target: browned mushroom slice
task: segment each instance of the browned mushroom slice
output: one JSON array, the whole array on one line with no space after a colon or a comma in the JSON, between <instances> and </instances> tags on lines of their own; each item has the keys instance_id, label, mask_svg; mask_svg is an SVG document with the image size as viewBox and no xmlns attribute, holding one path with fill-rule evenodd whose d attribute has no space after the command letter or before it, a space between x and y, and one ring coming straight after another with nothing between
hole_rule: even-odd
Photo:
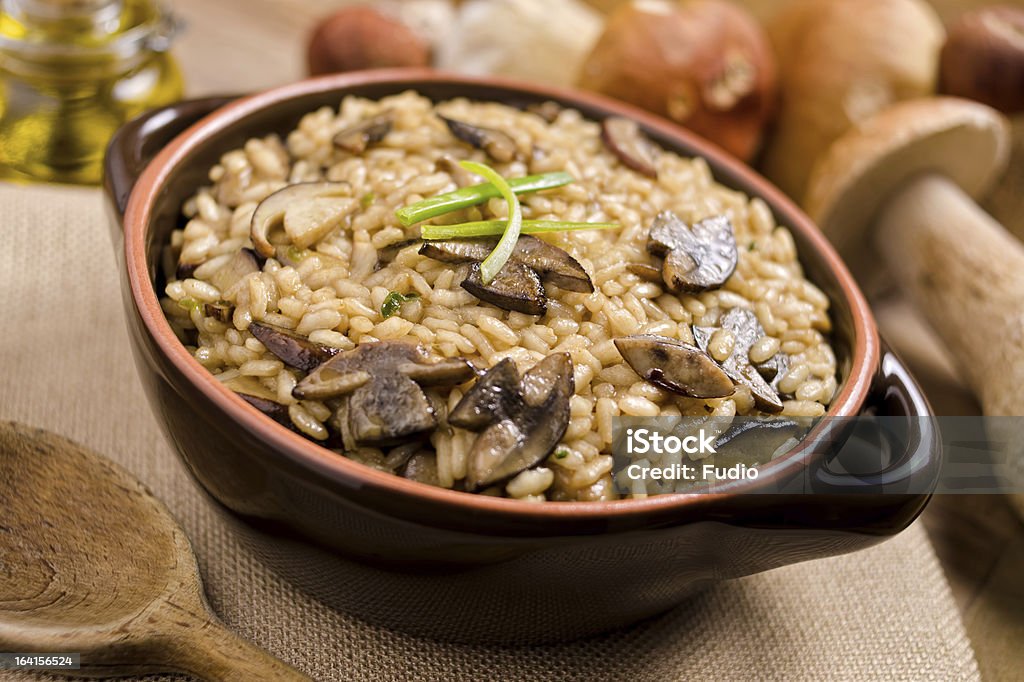
<instances>
[{"instance_id":1,"label":"browned mushroom slice","mask_svg":"<svg viewBox=\"0 0 1024 682\"><path fill-rule=\"evenodd\" d=\"M478 126L443 116L439 116L445 123L453 135L458 139L486 152L494 160L500 162L510 162L516 157L517 151L516 143L510 136L503 132L495 129Z\"/></svg>"},{"instance_id":2,"label":"browned mushroom slice","mask_svg":"<svg viewBox=\"0 0 1024 682\"><path fill-rule=\"evenodd\" d=\"M649 138L640 130L639 126L635 121L622 117L611 116L602 121L602 139L606 145L621 162L629 168L648 177L657 178L655 147Z\"/></svg>"},{"instance_id":3,"label":"browned mushroom slice","mask_svg":"<svg viewBox=\"0 0 1024 682\"><path fill-rule=\"evenodd\" d=\"M567 252L536 237L529 235L521 235L518 240L512 257L536 271L545 283L549 283L569 291L591 293L595 290L591 279L580 263Z\"/></svg>"},{"instance_id":4,"label":"browned mushroom slice","mask_svg":"<svg viewBox=\"0 0 1024 682\"><path fill-rule=\"evenodd\" d=\"M754 343L765 334L754 312L746 309L734 308L724 315L721 321L721 328L731 332L734 338L733 351L721 364L726 373L735 381L748 387L751 391L757 407L763 411L771 413L781 412L783 406L779 394L762 376L749 359L749 350ZM693 327L694 338L700 348L706 351L712 335L717 329L708 327Z\"/></svg>"},{"instance_id":5,"label":"browned mushroom slice","mask_svg":"<svg viewBox=\"0 0 1024 682\"><path fill-rule=\"evenodd\" d=\"M449 423L480 432L469 453L466 485L468 490L478 490L507 479L541 462L555 447L564 435L569 421L570 399L574 391L573 367L570 356L565 352L547 356L521 378L509 359L498 364L470 389L449 416Z\"/></svg>"},{"instance_id":6,"label":"browned mushroom slice","mask_svg":"<svg viewBox=\"0 0 1024 682\"><path fill-rule=\"evenodd\" d=\"M221 267L210 276L210 283L223 293L236 284L243 278L253 273L260 271L261 267L256 252L251 249L242 248Z\"/></svg>"},{"instance_id":7,"label":"browned mushroom slice","mask_svg":"<svg viewBox=\"0 0 1024 682\"><path fill-rule=\"evenodd\" d=\"M689 227L672 212L664 211L657 216L650 230L647 250L653 255L664 258L662 272L665 283L672 291L679 292L697 293L721 287L734 271L737 264L738 254L733 228L728 218L724 215L706 219Z\"/></svg>"},{"instance_id":8,"label":"browned mushroom slice","mask_svg":"<svg viewBox=\"0 0 1024 682\"><path fill-rule=\"evenodd\" d=\"M384 444L399 441L409 436L432 430L437 423L433 407L415 381L398 372L373 377L372 381L353 391L349 399L349 427L356 442L362 444Z\"/></svg>"},{"instance_id":9,"label":"browned mushroom slice","mask_svg":"<svg viewBox=\"0 0 1024 682\"><path fill-rule=\"evenodd\" d=\"M394 121L394 111L389 109L336 133L332 139L334 146L352 154L362 154L370 144L381 141L392 129Z\"/></svg>"},{"instance_id":10,"label":"browned mushroom slice","mask_svg":"<svg viewBox=\"0 0 1024 682\"><path fill-rule=\"evenodd\" d=\"M692 346L675 339L656 335L636 335L613 340L615 345L628 364L644 379L671 392L690 397L703 399L727 397L735 392L734 382L719 364L703 349Z\"/></svg>"},{"instance_id":11,"label":"browned mushroom slice","mask_svg":"<svg viewBox=\"0 0 1024 682\"><path fill-rule=\"evenodd\" d=\"M292 425L288 412L287 406L278 402L276 394L265 387L255 377L243 376L238 376L224 382L224 385L232 390L248 403L264 414L291 429Z\"/></svg>"},{"instance_id":12,"label":"browned mushroom slice","mask_svg":"<svg viewBox=\"0 0 1024 682\"><path fill-rule=\"evenodd\" d=\"M543 281L570 291L592 293L594 289L591 279L580 263L567 252L532 235L520 235L510 260L519 262L536 271ZM436 260L455 263L484 261L498 243L499 237L482 237L435 241L426 241L420 249L420 254Z\"/></svg>"},{"instance_id":13,"label":"browned mushroom slice","mask_svg":"<svg viewBox=\"0 0 1024 682\"><path fill-rule=\"evenodd\" d=\"M477 183L475 175L461 166L456 158L446 154L438 158L434 165L438 170L447 173L458 186L462 187L468 186Z\"/></svg>"},{"instance_id":14,"label":"browned mushroom slice","mask_svg":"<svg viewBox=\"0 0 1024 682\"><path fill-rule=\"evenodd\" d=\"M461 286L481 299L503 308L531 314L542 314L546 309L546 292L539 284L539 280L570 291L589 293L595 291L591 279L581 264L565 251L533 236L523 234L518 240L510 260L491 284L484 288L479 276L479 268L475 266ZM485 237L424 242L420 254L442 262L479 264L488 256L498 243L498 238Z\"/></svg>"},{"instance_id":15,"label":"browned mushroom slice","mask_svg":"<svg viewBox=\"0 0 1024 682\"><path fill-rule=\"evenodd\" d=\"M174 278L178 280L184 280L192 277L195 271L202 263L198 263L178 262L178 263L174 271Z\"/></svg>"},{"instance_id":16,"label":"browned mushroom slice","mask_svg":"<svg viewBox=\"0 0 1024 682\"><path fill-rule=\"evenodd\" d=\"M234 311L234 305L221 301L214 303L208 303L204 304L204 315L225 323L230 322Z\"/></svg>"},{"instance_id":17,"label":"browned mushroom slice","mask_svg":"<svg viewBox=\"0 0 1024 682\"><path fill-rule=\"evenodd\" d=\"M402 341L387 341L363 344L349 351L342 352L318 367L300 382L292 392L295 397L301 399L322 399L346 396L332 421L348 444L382 445L400 442L434 428L437 424L433 407L417 383L436 385L461 383L473 377L473 367L464 358L440 359L432 357L420 346Z\"/></svg>"},{"instance_id":18,"label":"browned mushroom slice","mask_svg":"<svg viewBox=\"0 0 1024 682\"><path fill-rule=\"evenodd\" d=\"M664 282L661 270L651 265L638 263L631 263L626 266L626 270L646 281L663 284Z\"/></svg>"},{"instance_id":19,"label":"browned mushroom slice","mask_svg":"<svg viewBox=\"0 0 1024 682\"><path fill-rule=\"evenodd\" d=\"M485 373L467 392L448 416L449 423L469 430L480 431L493 420L501 405L507 398L506 393L518 391L520 377L513 361L506 357Z\"/></svg>"},{"instance_id":20,"label":"browned mushroom slice","mask_svg":"<svg viewBox=\"0 0 1024 682\"><path fill-rule=\"evenodd\" d=\"M480 264L475 262L471 265L469 275L461 284L463 288L481 300L506 310L515 311L530 315L543 315L547 309L547 302L544 289L536 272L530 268L516 261L508 261L490 284L483 284L480 269Z\"/></svg>"},{"instance_id":21,"label":"browned mushroom slice","mask_svg":"<svg viewBox=\"0 0 1024 682\"><path fill-rule=\"evenodd\" d=\"M437 459L435 453L425 450L420 450L411 456L398 473L405 478L436 486L440 486L440 481L437 470Z\"/></svg>"},{"instance_id":22,"label":"browned mushroom slice","mask_svg":"<svg viewBox=\"0 0 1024 682\"><path fill-rule=\"evenodd\" d=\"M307 338L294 332L272 324L253 321L247 330L273 354L286 364L297 369L307 372L311 371L337 354L339 349L313 342Z\"/></svg>"},{"instance_id":23,"label":"browned mushroom slice","mask_svg":"<svg viewBox=\"0 0 1024 682\"><path fill-rule=\"evenodd\" d=\"M406 239L390 244L379 249L377 255L378 257L377 270L393 262L398 256L401 251L405 249L421 243L421 239Z\"/></svg>"},{"instance_id":24,"label":"browned mushroom slice","mask_svg":"<svg viewBox=\"0 0 1024 682\"><path fill-rule=\"evenodd\" d=\"M536 115L548 123L553 123L564 109L563 106L551 100L531 104L527 106L525 110Z\"/></svg>"},{"instance_id":25,"label":"browned mushroom slice","mask_svg":"<svg viewBox=\"0 0 1024 682\"><path fill-rule=\"evenodd\" d=\"M419 254L435 260L451 263L482 262L489 255L498 242L497 238L465 238L463 239L441 240L437 241L433 240L424 241L419 250Z\"/></svg>"},{"instance_id":26,"label":"browned mushroom slice","mask_svg":"<svg viewBox=\"0 0 1024 682\"><path fill-rule=\"evenodd\" d=\"M304 249L323 238L359 207L359 200L350 196L351 188L347 182L310 182L289 185L267 196L257 207L253 214L250 225L250 238L257 253L267 258L275 256L275 247L269 240L271 231L282 225L291 243L299 249Z\"/></svg>"}]
</instances>

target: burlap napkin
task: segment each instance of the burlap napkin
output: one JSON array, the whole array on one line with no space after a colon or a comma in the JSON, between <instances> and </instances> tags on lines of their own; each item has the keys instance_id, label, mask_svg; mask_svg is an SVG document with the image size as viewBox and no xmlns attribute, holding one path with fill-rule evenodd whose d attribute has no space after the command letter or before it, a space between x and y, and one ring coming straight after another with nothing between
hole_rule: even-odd
<instances>
[{"instance_id":1,"label":"burlap napkin","mask_svg":"<svg viewBox=\"0 0 1024 682\"><path fill-rule=\"evenodd\" d=\"M977 666L948 588L925 533L918 524L894 540L865 552L788 567L715 587L663 617L611 635L572 644L525 649L447 645L382 630L327 608L284 582L255 560L200 497L162 436L138 384L124 326L116 266L99 193L93 190L0 185L0 298L4 311L0 331L3 371L0 380L0 419L14 419L70 436L121 463L143 480L179 519L194 544L212 606L233 629L315 677L324 680L571 679L575 680L770 679L801 680L977 680ZM38 679L29 675L9 673L7 679Z\"/></svg>"}]
</instances>

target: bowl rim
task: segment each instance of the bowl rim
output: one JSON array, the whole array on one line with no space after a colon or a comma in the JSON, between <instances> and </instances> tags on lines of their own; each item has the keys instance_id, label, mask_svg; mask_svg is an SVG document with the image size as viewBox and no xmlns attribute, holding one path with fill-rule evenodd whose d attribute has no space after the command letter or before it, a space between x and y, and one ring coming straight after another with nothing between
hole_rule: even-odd
<instances>
[{"instance_id":1,"label":"bowl rim","mask_svg":"<svg viewBox=\"0 0 1024 682\"><path fill-rule=\"evenodd\" d=\"M337 91L339 103L345 89L370 85L402 85L414 90L418 84L443 84L494 89L549 99L573 108L580 107L633 119L658 135L707 159L716 175L725 170L731 183L749 196L761 197L792 231L796 231L831 271L849 307L853 328L849 376L826 414L841 417L855 416L862 408L880 363L881 351L877 327L864 295L826 237L800 208L762 176L720 148L672 122L627 104L598 94L495 77L469 76L425 68L402 68L334 74L301 80L247 96L221 107L187 128L166 146L149 162L131 191L123 218L123 258L134 311L159 350L181 375L226 414L296 466L336 483L374 488L408 501L460 508L462 512L535 521L612 519L689 509L743 493L746 488L798 472L810 463L804 455L812 440L808 438L784 456L762 465L757 479L733 482L715 493L669 494L636 499L538 504L520 500L479 495L432 486L373 469L335 453L269 419L220 382L192 356L174 334L164 314L151 281L146 256L146 239L154 206L169 175L196 148L252 114L294 98Z\"/></svg>"}]
</instances>

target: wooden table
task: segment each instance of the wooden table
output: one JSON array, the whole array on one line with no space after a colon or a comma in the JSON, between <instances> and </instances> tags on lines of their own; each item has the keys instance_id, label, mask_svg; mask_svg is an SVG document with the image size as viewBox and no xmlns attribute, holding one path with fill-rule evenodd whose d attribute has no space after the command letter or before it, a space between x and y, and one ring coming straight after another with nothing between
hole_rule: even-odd
<instances>
[{"instance_id":1,"label":"wooden table","mask_svg":"<svg viewBox=\"0 0 1024 682\"><path fill-rule=\"evenodd\" d=\"M994 496L942 496L934 499L924 518L958 603L986 680L1024 680L1024 564L1024 526L1001 498ZM305 72L304 42L316 20L349 0L172 0L172 5L189 24L175 51L182 65L190 96L249 92L292 81ZM883 333L913 369L939 414L977 414L978 406L958 377L954 365L927 327L904 301L896 299L877 303L876 310ZM932 0L946 21L967 7L985 5L981 0ZM744 0L759 17L767 17L783 3L778 0ZM610 4L621 0L592 0L596 4Z\"/></svg>"}]
</instances>

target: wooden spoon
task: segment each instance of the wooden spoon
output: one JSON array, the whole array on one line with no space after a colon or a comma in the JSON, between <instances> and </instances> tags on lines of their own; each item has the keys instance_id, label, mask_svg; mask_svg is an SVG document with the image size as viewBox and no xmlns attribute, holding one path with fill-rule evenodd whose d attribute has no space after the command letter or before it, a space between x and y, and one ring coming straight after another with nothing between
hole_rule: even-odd
<instances>
[{"instance_id":1,"label":"wooden spoon","mask_svg":"<svg viewBox=\"0 0 1024 682\"><path fill-rule=\"evenodd\" d=\"M165 507L134 477L105 458L57 435L9 422L0 422L0 611L0 651L81 653L81 674L93 676L134 675L161 672L187 672L212 681L309 680L305 675L229 631L212 613L203 594L197 563L187 538Z\"/></svg>"}]
</instances>

